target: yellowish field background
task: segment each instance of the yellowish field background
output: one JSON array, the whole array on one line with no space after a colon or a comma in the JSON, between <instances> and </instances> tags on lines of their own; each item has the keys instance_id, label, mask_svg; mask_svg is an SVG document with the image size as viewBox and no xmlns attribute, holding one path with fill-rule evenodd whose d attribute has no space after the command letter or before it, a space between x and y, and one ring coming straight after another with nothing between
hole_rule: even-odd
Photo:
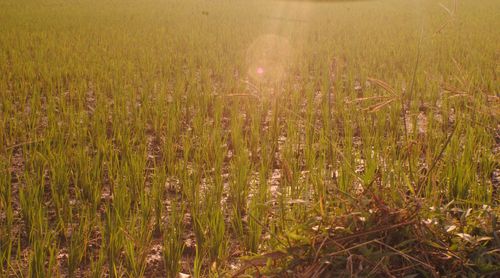
<instances>
[{"instance_id":1,"label":"yellowish field background","mask_svg":"<svg viewBox=\"0 0 500 278\"><path fill-rule=\"evenodd\" d=\"M445 0L329 1L172 1L168 0L120 1L2 1L0 7L0 275L43 277L68 276L174 276L180 271L197 276L226 276L240 269L252 273L239 258L297 245L310 245L316 236L326 236L339 217L354 217L342 227L349 234L380 223L362 220L415 203L422 219L438 219L447 238L435 242L457 242L457 254L480 248L462 240L464 235L490 238L477 241L487 251L494 247L492 208L498 201L498 158L500 1ZM495 259L469 259L472 271L494 271ZM415 271L442 274L447 263L438 264L435 270L416 262ZM455 209L480 220L455 221L448 209ZM291 265L282 262L266 270L283 270ZM345 269L345 260L331 264L338 269ZM375 266L372 274L387 275ZM452 264L459 272L466 264ZM364 268L358 274L367 275L371 268Z\"/></svg>"}]
</instances>

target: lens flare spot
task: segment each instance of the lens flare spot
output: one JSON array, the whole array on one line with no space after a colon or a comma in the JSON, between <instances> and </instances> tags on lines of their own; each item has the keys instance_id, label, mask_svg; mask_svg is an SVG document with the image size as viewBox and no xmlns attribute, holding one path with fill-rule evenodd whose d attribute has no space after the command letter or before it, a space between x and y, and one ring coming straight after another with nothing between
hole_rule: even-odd
<instances>
[{"instance_id":1,"label":"lens flare spot","mask_svg":"<svg viewBox=\"0 0 500 278\"><path fill-rule=\"evenodd\" d=\"M248 75L255 81L265 83L269 83L280 82L286 75L287 70L290 65L290 61L292 49L288 40L284 37L272 34L267 34L257 38L248 48L246 58L247 56Z\"/></svg>"}]
</instances>

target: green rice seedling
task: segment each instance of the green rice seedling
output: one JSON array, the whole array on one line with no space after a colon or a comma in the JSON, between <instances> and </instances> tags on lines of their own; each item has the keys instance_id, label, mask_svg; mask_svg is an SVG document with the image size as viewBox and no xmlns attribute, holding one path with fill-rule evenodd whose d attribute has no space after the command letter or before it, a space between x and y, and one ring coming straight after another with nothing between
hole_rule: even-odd
<instances>
[{"instance_id":1,"label":"green rice seedling","mask_svg":"<svg viewBox=\"0 0 500 278\"><path fill-rule=\"evenodd\" d=\"M231 167L231 175L232 179L230 184L232 215L233 228L237 235L241 237L244 235L243 218L246 213L247 203L247 199L249 192L249 180L251 168L251 163L249 159L245 141L244 143L241 137L242 121L239 116L234 116L232 124L231 137L231 141L234 147L234 152Z\"/></svg>"},{"instance_id":2,"label":"green rice seedling","mask_svg":"<svg viewBox=\"0 0 500 278\"><path fill-rule=\"evenodd\" d=\"M91 214L88 211L88 209L83 209L79 212L81 213L80 220L78 227L74 227L74 228L69 239L68 256L68 273L72 278L75 274L75 272L81 264L86 256L88 251L87 249L90 241L91 221L89 218Z\"/></svg>"},{"instance_id":3,"label":"green rice seedling","mask_svg":"<svg viewBox=\"0 0 500 278\"><path fill-rule=\"evenodd\" d=\"M44 171L45 173L44 165L39 165L43 162L39 160L34 160L32 165L30 167L33 175L29 175L26 171L24 179L26 183L24 187L20 189L19 198L22 214L26 229L25 231L29 236L31 238L37 238L45 231L48 224L45 215L45 210L43 204L43 195L45 186Z\"/></svg>"},{"instance_id":4,"label":"green rice seedling","mask_svg":"<svg viewBox=\"0 0 500 278\"><path fill-rule=\"evenodd\" d=\"M249 215L248 220L248 227L246 231L245 241L246 247L250 253L257 253L260 247L261 243L261 238L266 224L267 206L266 204L268 199L267 172L267 168L261 167L260 175L259 180L259 186L257 191L250 201L248 212Z\"/></svg>"},{"instance_id":5,"label":"green rice seedling","mask_svg":"<svg viewBox=\"0 0 500 278\"><path fill-rule=\"evenodd\" d=\"M11 181L12 181L10 172L5 161L11 161L12 157L10 157L0 164L0 172L2 173L0 179L0 210L4 214L0 220L1 225L0 230L0 273L4 273L7 264L11 259L12 249L14 245L14 236L12 232L14 218L12 204L12 185Z\"/></svg>"},{"instance_id":6,"label":"green rice seedling","mask_svg":"<svg viewBox=\"0 0 500 278\"><path fill-rule=\"evenodd\" d=\"M224 261L227 255L227 248L226 229L224 219L224 215L220 206L218 208L216 207L211 208L211 212L206 216L208 221L209 233L206 247L208 250L208 255L212 264L217 265L221 264L220 262Z\"/></svg>"},{"instance_id":7,"label":"green rice seedling","mask_svg":"<svg viewBox=\"0 0 500 278\"><path fill-rule=\"evenodd\" d=\"M204 255L200 252L203 252L201 248L197 244L196 249L196 251L194 260L193 265L193 276L196 278L198 278L202 276L203 274L203 267Z\"/></svg>"},{"instance_id":8,"label":"green rice seedling","mask_svg":"<svg viewBox=\"0 0 500 278\"><path fill-rule=\"evenodd\" d=\"M166 171L165 169L160 167L156 167L153 180L152 182L151 197L152 198L151 203L152 209L154 213L154 231L156 234L162 232L163 222L163 213L165 212L164 203L166 184L167 184Z\"/></svg>"},{"instance_id":9,"label":"green rice seedling","mask_svg":"<svg viewBox=\"0 0 500 278\"><path fill-rule=\"evenodd\" d=\"M90 154L90 150L84 146L79 146L74 150L74 154L72 160L72 180L75 186L76 193L81 200L86 203L91 204L96 212L101 196L101 184L98 182L100 179L102 171L99 167L93 168L96 166L101 165L101 160L99 156L92 157Z\"/></svg>"},{"instance_id":10,"label":"green rice seedling","mask_svg":"<svg viewBox=\"0 0 500 278\"><path fill-rule=\"evenodd\" d=\"M44 235L33 238L31 246L33 251L30 255L28 268L28 272L30 277L52 277L57 276L56 263L56 250L58 249L57 245L53 245L53 242L49 233Z\"/></svg>"},{"instance_id":11,"label":"green rice seedling","mask_svg":"<svg viewBox=\"0 0 500 278\"><path fill-rule=\"evenodd\" d=\"M124 243L124 249L129 277L143 277L146 269L146 265L147 253L151 244L152 232L150 225L150 218L140 214L132 219L130 223L126 225L130 227L125 231L123 231L127 239Z\"/></svg>"},{"instance_id":12,"label":"green rice seedling","mask_svg":"<svg viewBox=\"0 0 500 278\"><path fill-rule=\"evenodd\" d=\"M213 167L208 171L213 172L213 177L207 185L207 196L205 197L206 209L208 213L207 218L210 236L209 256L215 265L220 265L225 259L227 255L227 248L228 244L226 230L225 216L222 204L223 201L222 196L224 190L223 177L223 165L226 152L223 142L222 132L220 124L221 110L220 104L215 109L214 127L212 132L207 135L207 142L209 153L205 154L206 164Z\"/></svg>"},{"instance_id":13,"label":"green rice seedling","mask_svg":"<svg viewBox=\"0 0 500 278\"><path fill-rule=\"evenodd\" d=\"M116 277L120 276L120 272L121 264L120 255L126 241L124 237L123 232L120 228L121 224L122 226L119 210L113 206L109 206L106 210L106 216L104 228L104 244L106 252L107 261L109 274L112 277Z\"/></svg>"},{"instance_id":14,"label":"green rice seedling","mask_svg":"<svg viewBox=\"0 0 500 278\"><path fill-rule=\"evenodd\" d=\"M184 225L183 221L185 210L184 205L181 203L172 202L172 210L168 219L166 227L163 231L163 261L165 268L167 277L175 277L178 275L181 265L181 261L184 248L184 243L182 237L184 231Z\"/></svg>"},{"instance_id":15,"label":"green rice seedling","mask_svg":"<svg viewBox=\"0 0 500 278\"><path fill-rule=\"evenodd\" d=\"M90 276L94 278L101 277L104 275L104 267L106 263L107 257L107 248L105 244L106 243L102 244L101 245L97 251L98 256L95 258L91 257L90 260ZM99 231L104 231L104 228L101 224L99 227Z\"/></svg>"},{"instance_id":16,"label":"green rice seedling","mask_svg":"<svg viewBox=\"0 0 500 278\"><path fill-rule=\"evenodd\" d=\"M126 173L123 182L128 187L128 191L130 195L131 206L136 207L140 204L141 197L145 196L145 177L146 161L145 157L146 151L142 150L137 154L132 152L129 157L126 158L126 162L123 166L123 173Z\"/></svg>"},{"instance_id":17,"label":"green rice seedling","mask_svg":"<svg viewBox=\"0 0 500 278\"><path fill-rule=\"evenodd\" d=\"M69 187L70 183L69 163L66 159L66 156L62 152L62 150L57 153L53 153L49 150L48 161L50 169L50 181L51 199L54 204L55 209L58 220L57 224L63 233L67 230L67 225L71 222L72 216L72 207L70 204Z\"/></svg>"}]
</instances>

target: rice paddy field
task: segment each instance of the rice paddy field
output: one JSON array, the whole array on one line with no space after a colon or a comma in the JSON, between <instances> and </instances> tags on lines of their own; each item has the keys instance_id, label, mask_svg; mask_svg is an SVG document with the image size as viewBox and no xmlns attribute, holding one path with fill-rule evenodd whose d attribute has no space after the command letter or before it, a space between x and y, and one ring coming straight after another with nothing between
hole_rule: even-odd
<instances>
[{"instance_id":1,"label":"rice paddy field","mask_svg":"<svg viewBox=\"0 0 500 278\"><path fill-rule=\"evenodd\" d=\"M500 159L500 82L500 1L443 0L314 1L172 0L113 1L81 0L0 0L0 277L470 277L494 277L500 274Z\"/></svg>"}]
</instances>

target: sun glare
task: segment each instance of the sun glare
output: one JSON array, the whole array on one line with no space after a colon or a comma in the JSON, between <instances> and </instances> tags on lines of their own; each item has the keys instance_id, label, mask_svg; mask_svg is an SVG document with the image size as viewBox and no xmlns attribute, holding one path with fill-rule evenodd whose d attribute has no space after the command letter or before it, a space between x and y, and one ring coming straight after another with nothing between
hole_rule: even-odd
<instances>
[{"instance_id":1,"label":"sun glare","mask_svg":"<svg viewBox=\"0 0 500 278\"><path fill-rule=\"evenodd\" d=\"M272 34L268 34L259 37L251 44L247 51L248 74L255 82L268 82L272 83L281 81L286 75L286 71L287 67L290 63L292 49L287 38Z\"/></svg>"}]
</instances>

